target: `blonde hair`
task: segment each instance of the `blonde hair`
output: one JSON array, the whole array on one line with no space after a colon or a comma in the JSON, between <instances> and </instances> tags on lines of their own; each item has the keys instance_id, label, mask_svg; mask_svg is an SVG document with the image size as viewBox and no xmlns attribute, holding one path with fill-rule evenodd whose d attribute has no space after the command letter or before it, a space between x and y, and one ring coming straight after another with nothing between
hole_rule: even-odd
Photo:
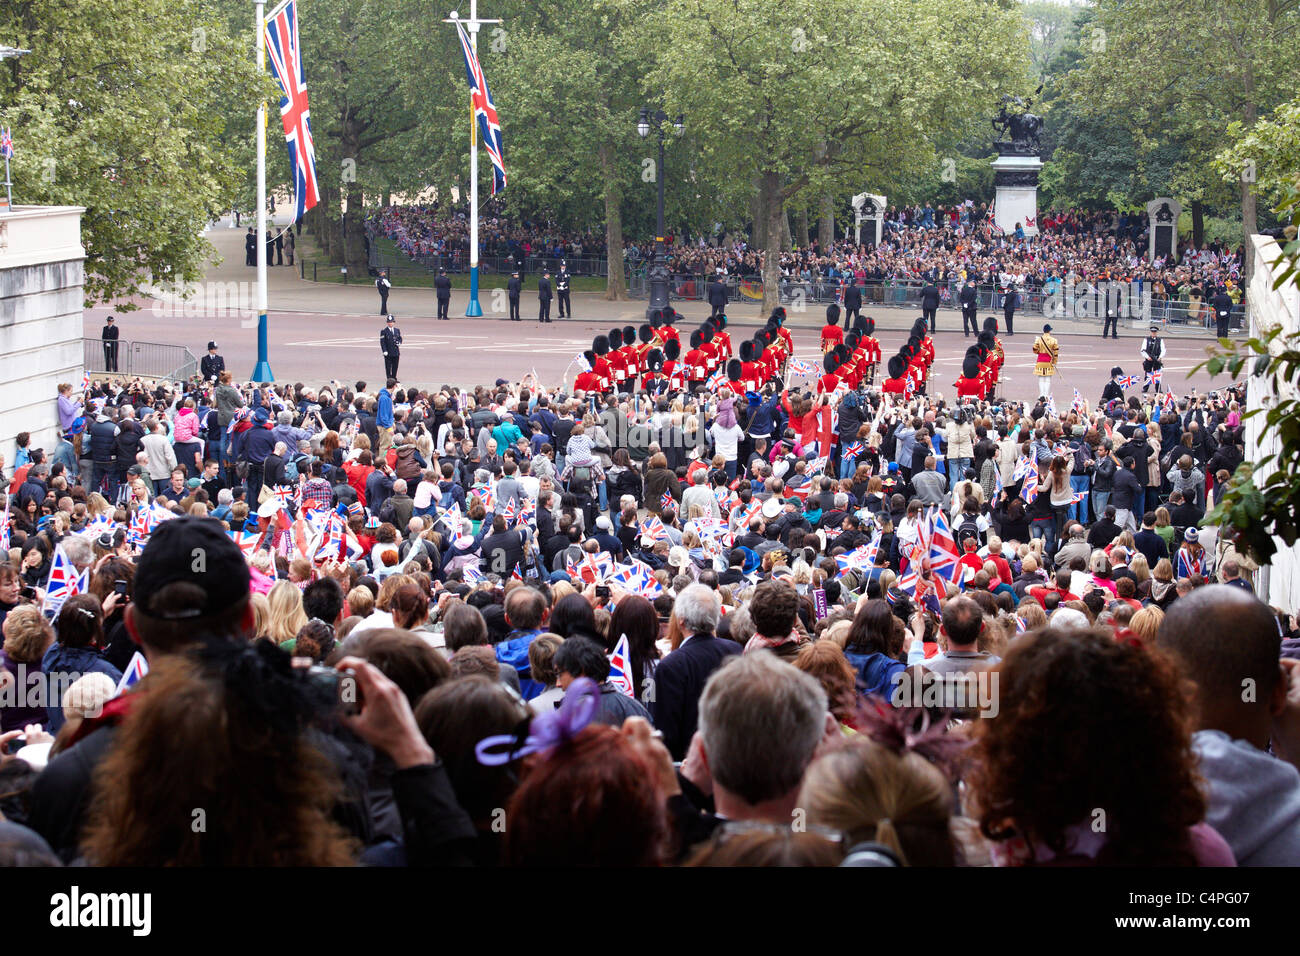
<instances>
[{"instance_id":1,"label":"blonde hair","mask_svg":"<svg viewBox=\"0 0 1300 956\"><path fill-rule=\"evenodd\" d=\"M346 599L348 615L362 618L367 617L373 612L375 604L374 594L367 588L363 586L357 586L347 593Z\"/></svg>"},{"instance_id":2,"label":"blonde hair","mask_svg":"<svg viewBox=\"0 0 1300 956\"><path fill-rule=\"evenodd\" d=\"M1017 608L1016 614L1025 624L1027 630L1033 630L1045 626L1047 622L1047 618L1044 608L1034 598L1025 598Z\"/></svg>"},{"instance_id":3,"label":"blonde hair","mask_svg":"<svg viewBox=\"0 0 1300 956\"><path fill-rule=\"evenodd\" d=\"M404 584L414 583L414 579L407 574L397 573L389 576L382 581L375 603L375 608L381 611L389 611L395 594Z\"/></svg>"},{"instance_id":4,"label":"blonde hair","mask_svg":"<svg viewBox=\"0 0 1300 956\"><path fill-rule=\"evenodd\" d=\"M1134 575L1137 584L1140 585L1148 580L1151 576L1149 563L1147 557L1139 551L1131 555L1128 564L1129 569Z\"/></svg>"},{"instance_id":5,"label":"blonde hair","mask_svg":"<svg viewBox=\"0 0 1300 956\"><path fill-rule=\"evenodd\" d=\"M1154 605L1144 607L1133 614L1128 626L1140 639L1144 645L1150 645L1154 643L1157 632L1163 621L1165 615L1163 609Z\"/></svg>"},{"instance_id":6,"label":"blonde hair","mask_svg":"<svg viewBox=\"0 0 1300 956\"><path fill-rule=\"evenodd\" d=\"M279 581L268 593L269 612L268 635L275 643L279 644L295 639L299 631L308 620L303 607L302 593L293 583L286 581Z\"/></svg>"},{"instance_id":7,"label":"blonde hair","mask_svg":"<svg viewBox=\"0 0 1300 956\"><path fill-rule=\"evenodd\" d=\"M267 627L270 616L270 606L266 595L259 592L252 592L250 596L250 603L254 611L254 639L268 637Z\"/></svg>"},{"instance_id":8,"label":"blonde hair","mask_svg":"<svg viewBox=\"0 0 1300 956\"><path fill-rule=\"evenodd\" d=\"M888 847L904 865L930 866L954 864L956 855L950 827L954 804L952 786L942 772L921 755L907 750L899 754L868 739L859 739L814 761L806 772L797 805L807 810L809 822L844 832L853 843L872 841Z\"/></svg>"},{"instance_id":9,"label":"blonde hair","mask_svg":"<svg viewBox=\"0 0 1300 956\"><path fill-rule=\"evenodd\" d=\"M4 652L16 662L39 664L43 655L55 638L54 630L34 605L22 605L9 612L3 623Z\"/></svg>"}]
</instances>

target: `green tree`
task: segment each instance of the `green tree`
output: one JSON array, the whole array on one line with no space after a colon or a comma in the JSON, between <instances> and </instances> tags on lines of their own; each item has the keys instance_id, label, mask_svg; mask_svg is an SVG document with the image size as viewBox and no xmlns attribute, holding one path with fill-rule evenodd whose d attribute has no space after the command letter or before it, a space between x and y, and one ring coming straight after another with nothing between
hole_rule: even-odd
<instances>
[{"instance_id":1,"label":"green tree","mask_svg":"<svg viewBox=\"0 0 1300 956\"><path fill-rule=\"evenodd\" d=\"M1243 177L1255 180L1258 194L1271 203L1280 204L1294 186L1296 173L1300 168L1300 94L1283 104L1266 119L1260 121L1247 132L1238 121L1229 125L1227 135L1235 144L1216 155L1214 166L1227 182L1235 184Z\"/></svg>"},{"instance_id":2,"label":"green tree","mask_svg":"<svg viewBox=\"0 0 1300 956\"><path fill-rule=\"evenodd\" d=\"M1295 0L1098 0L1096 22L1087 35L1083 65L1071 77L1075 105L1092 117L1122 125L1135 138L1139 153L1145 154L1173 140L1184 147L1170 174L1170 186L1194 204L1213 200L1222 188L1219 176L1205 160L1222 150L1226 126L1237 120L1245 132L1294 92L1296 62L1300 55L1300 4ZM1253 181L1239 175L1235 188L1245 237L1257 231L1257 199Z\"/></svg>"},{"instance_id":3,"label":"green tree","mask_svg":"<svg viewBox=\"0 0 1300 956\"><path fill-rule=\"evenodd\" d=\"M888 0L872 4L869 18L849 0L666 0L648 20L648 35L656 39L657 64L644 80L647 94L664 86L667 113L684 112L699 142L697 164L721 192L730 183L746 197L755 197L755 242L764 249L764 309L778 302L779 259L788 228L787 207L818 206L823 196L858 192L864 182L884 184L903 170L914 172L927 164L939 165L979 114L986 118L997 93L1028 88L1028 45L1025 20L1015 8L981 0Z\"/></svg>"},{"instance_id":4,"label":"green tree","mask_svg":"<svg viewBox=\"0 0 1300 956\"><path fill-rule=\"evenodd\" d=\"M241 104L249 111L274 84L259 76L249 48L232 34L215 0L123 0L110 4L25 0L0 6L0 38L33 52L0 67L0 121L13 128L16 152L11 169L19 203L83 205L82 236L86 249L85 290L87 305L140 295L149 283L199 281L213 250L201 233L228 206L243 177L227 131L229 104ZM118 301L117 309L135 308L128 302Z\"/></svg>"},{"instance_id":5,"label":"green tree","mask_svg":"<svg viewBox=\"0 0 1300 956\"><path fill-rule=\"evenodd\" d=\"M640 148L635 130L643 68L637 36L643 18L651 8L647 0L556 0L523 10L495 37L504 52L495 79L498 103L510 103L509 137L510 201L517 208L570 209L573 222L586 225L594 211L603 226L609 269L605 299L627 299L623 260L623 210L626 185L638 180Z\"/></svg>"}]
</instances>

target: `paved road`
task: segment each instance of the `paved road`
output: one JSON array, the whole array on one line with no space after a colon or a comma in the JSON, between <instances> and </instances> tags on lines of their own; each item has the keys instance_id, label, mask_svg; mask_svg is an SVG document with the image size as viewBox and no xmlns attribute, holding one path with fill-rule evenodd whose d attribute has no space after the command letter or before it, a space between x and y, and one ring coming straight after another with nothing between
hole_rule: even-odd
<instances>
[{"instance_id":1,"label":"paved road","mask_svg":"<svg viewBox=\"0 0 1300 956\"><path fill-rule=\"evenodd\" d=\"M448 383L461 386L503 378L517 380L534 369L545 382L571 381L577 370L572 361L598 335L615 326L641 323L643 302L606 302L595 294L573 296L581 318L542 326L535 321L535 296L525 294L523 323L509 323L502 312L493 316L491 297L484 297L485 318L463 318L465 293L453 294L450 321L436 322L431 290L395 289L389 301L405 339L399 371L403 380L424 385ZM377 380L384 371L377 338L382 325L374 289L302 281L288 266L268 269L271 310L269 326L270 363L278 381ZM95 336L109 312L116 314L123 339L184 345L200 356L209 338L217 341L229 367L239 377L250 375L256 361L256 321L252 311L254 269L244 266L242 232L218 227L207 234L226 260L210 269L199 306L141 299L137 311L97 308L86 311L86 334ZM1117 340L1101 340L1092 325L1052 321L1061 345L1061 373L1053 387L1058 406L1069 404L1075 387L1090 401L1097 400L1113 364L1140 375L1141 332L1134 330ZM1036 396L1031 346L1042 319L1027 315L1017 319L1018 334L1003 339L1007 353L1004 394L1017 399ZM1203 371L1188 382L1185 376L1204 356L1209 337L1169 336L1165 385L1179 391L1229 384L1222 378L1213 383ZM951 395L968 340L958 330L961 324L958 312L940 312L937 339L937 388ZM818 338L825 310L810 310L789 319L798 357L820 365ZM887 356L903 342L914 315L902 309L878 310L878 335ZM757 307L732 312L733 341L760 324ZM707 305L675 304L687 316L700 320L708 314Z\"/></svg>"}]
</instances>

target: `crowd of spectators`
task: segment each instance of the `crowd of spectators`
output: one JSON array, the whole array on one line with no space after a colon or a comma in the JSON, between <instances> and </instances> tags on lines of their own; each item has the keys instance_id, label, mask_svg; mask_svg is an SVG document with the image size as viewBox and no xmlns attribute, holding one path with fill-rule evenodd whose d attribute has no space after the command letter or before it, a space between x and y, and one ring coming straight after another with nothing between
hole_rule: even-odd
<instances>
[{"instance_id":1,"label":"crowd of spectators","mask_svg":"<svg viewBox=\"0 0 1300 956\"><path fill-rule=\"evenodd\" d=\"M952 207L917 206L886 211L881 244L842 238L824 250L816 238L781 254L779 273L785 281L844 283L852 281L878 296L886 285L935 283L946 301L954 306L959 288L969 279L977 286L1049 297L1069 287L1081 296L1105 282L1134 283L1141 294L1149 294L1158 311L1175 304L1193 323L1209 315L1209 301L1221 287L1239 304L1242 297L1242 251L1213 241L1197 249L1184 237L1178 255L1147 261L1147 216L1078 210L1052 211L1041 217L1036 234L1022 224L1009 234L995 223L987 205L968 202ZM760 280L765 254L742 238L730 237L719 240L676 241L671 250L671 268L675 274ZM652 246L638 247L636 255L648 259Z\"/></svg>"},{"instance_id":2,"label":"crowd of spectators","mask_svg":"<svg viewBox=\"0 0 1300 956\"><path fill-rule=\"evenodd\" d=\"M888 395L866 384L817 396L770 381L750 396L719 388L640 394L584 392L527 378L463 388L405 383L237 384L225 372L219 382L98 382L67 402L67 431L48 452L21 435L6 495L8 561L0 566L0 713L7 861L112 865L1033 865L1259 865L1300 863L1300 639L1294 619L1254 597L1253 563L1204 517L1244 455L1239 389L1167 399L1133 395L1059 412L1042 401L949 401L933 381L915 395ZM961 558L945 577L915 547L946 527ZM212 808L202 830L192 826L193 807Z\"/></svg>"},{"instance_id":3,"label":"crowd of spectators","mask_svg":"<svg viewBox=\"0 0 1300 956\"><path fill-rule=\"evenodd\" d=\"M447 208L435 202L429 204L393 205L382 207L367 216L367 232L392 240L399 250L409 258L421 260L440 259L453 271L467 269L469 261L470 243L468 213L464 208ZM487 205L480 211L479 232L479 255L522 264L531 259L549 259L573 262L605 256L606 248L603 231L562 229L554 224L529 220L516 221Z\"/></svg>"}]
</instances>

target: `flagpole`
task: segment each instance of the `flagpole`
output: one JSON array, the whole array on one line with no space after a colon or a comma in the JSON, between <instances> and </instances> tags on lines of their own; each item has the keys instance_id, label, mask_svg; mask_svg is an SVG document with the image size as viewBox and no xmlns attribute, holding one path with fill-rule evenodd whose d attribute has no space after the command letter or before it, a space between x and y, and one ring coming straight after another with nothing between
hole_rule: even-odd
<instances>
[{"instance_id":1,"label":"flagpole","mask_svg":"<svg viewBox=\"0 0 1300 956\"><path fill-rule=\"evenodd\" d=\"M266 179L265 158L266 136L266 103L264 99L258 106L256 122L257 221L257 237L256 248L258 328L258 360L251 376L253 382L274 382L274 376L269 365L268 348L268 306L266 256ZM255 0L258 68L260 74L266 69L265 0Z\"/></svg>"},{"instance_id":2,"label":"flagpole","mask_svg":"<svg viewBox=\"0 0 1300 956\"><path fill-rule=\"evenodd\" d=\"M466 313L466 317L481 317L483 313L478 295L479 282L478 199L479 177L476 120L471 98L470 200L471 204L470 223L470 290ZM470 12L471 16L468 25L471 47L477 58L477 34L480 26L477 15L477 0L471 0Z\"/></svg>"},{"instance_id":3,"label":"flagpole","mask_svg":"<svg viewBox=\"0 0 1300 956\"><path fill-rule=\"evenodd\" d=\"M470 317L481 317L483 313L479 298L478 187L478 161L477 120L471 93L470 184L470 291L465 316ZM470 19L461 19L456 11L452 11L449 18L442 21L465 26L473 57L477 61L477 34L483 23L501 23L499 19L479 19L477 15L477 0L471 0Z\"/></svg>"}]
</instances>

